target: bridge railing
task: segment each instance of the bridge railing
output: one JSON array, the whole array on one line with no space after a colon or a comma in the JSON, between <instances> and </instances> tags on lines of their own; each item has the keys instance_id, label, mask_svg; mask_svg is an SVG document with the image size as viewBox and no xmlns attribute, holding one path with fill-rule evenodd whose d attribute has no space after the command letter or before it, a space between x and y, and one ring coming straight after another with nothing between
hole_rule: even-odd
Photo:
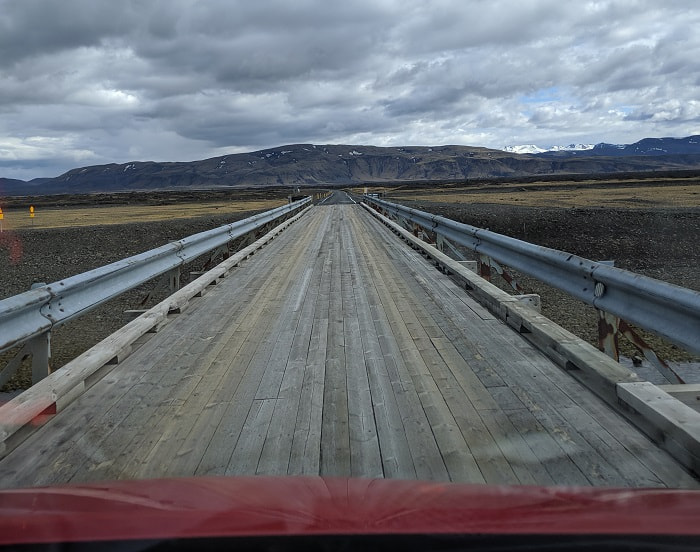
<instances>
[{"instance_id":1,"label":"bridge railing","mask_svg":"<svg viewBox=\"0 0 700 552\"><path fill-rule=\"evenodd\" d=\"M24 344L24 356L32 355L34 382L47 374L51 330L148 281L173 271L197 258L223 247L232 241L282 221L312 202L309 197L218 228L196 234L149 251L52 283L39 286L24 293L0 300L0 353ZM0 383L6 380L17 367L19 359L0 372ZM21 351L17 359L23 356Z\"/></svg>"},{"instance_id":2,"label":"bridge railing","mask_svg":"<svg viewBox=\"0 0 700 552\"><path fill-rule=\"evenodd\" d=\"M561 290L605 313L610 313L661 336L691 352L700 353L700 293L695 291L561 251L537 245L422 211L393 203L366 194L362 199L377 210L397 220L410 223L475 252L481 256L486 256Z\"/></svg>"}]
</instances>

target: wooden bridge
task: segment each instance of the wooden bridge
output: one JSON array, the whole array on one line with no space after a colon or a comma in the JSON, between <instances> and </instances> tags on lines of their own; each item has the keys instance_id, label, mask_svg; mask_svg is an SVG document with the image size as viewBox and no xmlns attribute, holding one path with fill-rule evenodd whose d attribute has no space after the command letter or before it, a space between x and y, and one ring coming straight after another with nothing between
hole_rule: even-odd
<instances>
[{"instance_id":1,"label":"wooden bridge","mask_svg":"<svg viewBox=\"0 0 700 552\"><path fill-rule=\"evenodd\" d=\"M697 487L697 479L613 409L468 296L466 292L344 195L338 192L297 221L204 294L65 409L34 432L0 462L0 487L16 487L103 480L202 475L310 475L399 478L501 484L578 485L649 487Z\"/></svg>"}]
</instances>

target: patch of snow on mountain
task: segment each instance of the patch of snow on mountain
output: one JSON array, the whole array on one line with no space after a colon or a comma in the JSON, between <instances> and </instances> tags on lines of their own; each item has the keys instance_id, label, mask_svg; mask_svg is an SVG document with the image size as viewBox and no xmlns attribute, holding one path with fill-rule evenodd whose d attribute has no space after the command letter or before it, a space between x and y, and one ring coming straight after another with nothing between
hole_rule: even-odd
<instances>
[{"instance_id":1,"label":"patch of snow on mountain","mask_svg":"<svg viewBox=\"0 0 700 552\"><path fill-rule=\"evenodd\" d=\"M535 154L548 152L569 151L584 151L594 149L594 144L580 144L558 145L551 146L545 149L533 144L523 145L505 146L502 150L510 153L521 154Z\"/></svg>"},{"instance_id":2,"label":"patch of snow on mountain","mask_svg":"<svg viewBox=\"0 0 700 552\"><path fill-rule=\"evenodd\" d=\"M531 144L526 145L504 146L503 150L510 153L521 154L531 154L542 153L548 150L540 148L538 146Z\"/></svg>"},{"instance_id":3,"label":"patch of snow on mountain","mask_svg":"<svg viewBox=\"0 0 700 552\"><path fill-rule=\"evenodd\" d=\"M583 151L590 150L594 148L594 144L570 144L566 146L552 146L546 151Z\"/></svg>"}]
</instances>

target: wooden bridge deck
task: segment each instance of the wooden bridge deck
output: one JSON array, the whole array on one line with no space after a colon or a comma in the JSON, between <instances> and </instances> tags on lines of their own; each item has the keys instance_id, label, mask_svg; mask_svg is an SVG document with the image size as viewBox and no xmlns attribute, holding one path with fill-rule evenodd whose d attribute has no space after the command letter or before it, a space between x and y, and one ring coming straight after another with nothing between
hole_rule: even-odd
<instances>
[{"instance_id":1,"label":"wooden bridge deck","mask_svg":"<svg viewBox=\"0 0 700 552\"><path fill-rule=\"evenodd\" d=\"M207 293L82 396L0 462L0 487L11 487L124 478L231 474L298 474L400 478L509 484L695 487L697 483L672 458L469 297L356 205L318 206Z\"/></svg>"}]
</instances>

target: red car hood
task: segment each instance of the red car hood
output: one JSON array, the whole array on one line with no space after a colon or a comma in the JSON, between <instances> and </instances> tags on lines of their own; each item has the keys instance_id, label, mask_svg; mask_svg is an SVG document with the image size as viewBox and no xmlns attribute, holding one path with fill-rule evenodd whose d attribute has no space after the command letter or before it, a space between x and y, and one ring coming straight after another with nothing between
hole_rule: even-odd
<instances>
[{"instance_id":1,"label":"red car hood","mask_svg":"<svg viewBox=\"0 0 700 552\"><path fill-rule=\"evenodd\" d=\"M672 490L629 490L582 488L508 487L388 480L336 479L297 477L241 477L138 480L71 486L0 491L0 544L239 536L430 534L523 534L554 535L558 534L643 535L700 535L700 492Z\"/></svg>"}]
</instances>

